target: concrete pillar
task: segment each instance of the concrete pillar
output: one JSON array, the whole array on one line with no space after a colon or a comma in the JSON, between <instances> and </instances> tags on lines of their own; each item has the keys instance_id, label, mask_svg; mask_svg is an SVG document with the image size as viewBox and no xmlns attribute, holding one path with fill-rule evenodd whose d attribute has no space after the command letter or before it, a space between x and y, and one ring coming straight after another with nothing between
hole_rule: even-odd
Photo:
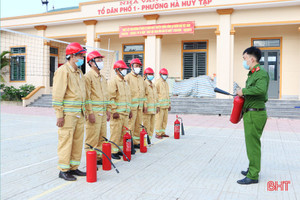
<instances>
[{"instance_id":1,"label":"concrete pillar","mask_svg":"<svg viewBox=\"0 0 300 200\"><path fill-rule=\"evenodd\" d=\"M298 44L299 49L298 47L299 53L299 58L300 56L300 27L298 27L299 36L298 37L299 41L298 39L299 46ZM300 72L299 75L299 85L298 98L300 101Z\"/></svg>"},{"instance_id":2,"label":"concrete pillar","mask_svg":"<svg viewBox=\"0 0 300 200\"><path fill-rule=\"evenodd\" d=\"M145 37L145 59L144 66L147 67L145 68L150 67L155 70L155 73L157 73L157 64L160 64L158 63L157 62L157 39L155 35L153 36L149 36ZM144 17L147 21L147 24L156 24L159 17L160 16L156 14L154 15L144 15ZM157 79L158 75L154 78ZM162 44L159 42L158 42L158 43Z\"/></svg>"},{"instance_id":3,"label":"concrete pillar","mask_svg":"<svg viewBox=\"0 0 300 200\"><path fill-rule=\"evenodd\" d=\"M154 70L155 72L155 77L159 78L157 77L159 77L159 72L162 67L161 64L161 45L162 37L164 36L160 35L157 35L156 38L156 62Z\"/></svg>"},{"instance_id":4,"label":"concrete pillar","mask_svg":"<svg viewBox=\"0 0 300 200\"><path fill-rule=\"evenodd\" d=\"M94 40L95 44L94 46L97 48L101 48L100 47L101 40L100 37L96 37Z\"/></svg>"},{"instance_id":5,"label":"concrete pillar","mask_svg":"<svg viewBox=\"0 0 300 200\"><path fill-rule=\"evenodd\" d=\"M229 93L233 93L233 82L235 81L234 78L234 41L235 31L233 28L230 32L230 44L231 42L230 47L230 80L231 86L229 91L231 92Z\"/></svg>"},{"instance_id":6,"label":"concrete pillar","mask_svg":"<svg viewBox=\"0 0 300 200\"><path fill-rule=\"evenodd\" d=\"M84 23L85 24L87 29L86 32L86 46L95 47L95 34L96 36L95 29L95 25L97 24L97 20L88 20L84 21ZM86 74L90 69L90 68L88 64L86 62ZM87 54L95 49L92 48L87 48Z\"/></svg>"},{"instance_id":7,"label":"concrete pillar","mask_svg":"<svg viewBox=\"0 0 300 200\"><path fill-rule=\"evenodd\" d=\"M42 85L45 86L45 94L49 94L50 92L50 43L51 42L42 40L41 46L42 50L42 55L39 57L42 58L43 73L41 74L43 78L42 79ZM33 27L37 30L37 35L43 37L45 37L45 32L47 28L46 24Z\"/></svg>"},{"instance_id":8,"label":"concrete pillar","mask_svg":"<svg viewBox=\"0 0 300 200\"><path fill-rule=\"evenodd\" d=\"M216 11L220 15L219 30L216 31L217 37L217 71L216 75L217 81L217 87L218 87L226 91L231 91L232 93L233 84L232 79L233 74L231 64L231 55L232 51L231 46L232 42L231 41L231 37L230 33L231 29L231 14L233 13L233 9L220 9ZM217 94L217 98L229 98L225 96L220 94Z\"/></svg>"}]
</instances>

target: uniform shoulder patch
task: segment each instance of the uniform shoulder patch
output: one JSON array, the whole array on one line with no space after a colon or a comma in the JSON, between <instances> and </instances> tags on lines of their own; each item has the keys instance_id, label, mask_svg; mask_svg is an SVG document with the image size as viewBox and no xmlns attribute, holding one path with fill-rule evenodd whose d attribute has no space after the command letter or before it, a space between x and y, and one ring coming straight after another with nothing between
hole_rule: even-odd
<instances>
[{"instance_id":1,"label":"uniform shoulder patch","mask_svg":"<svg viewBox=\"0 0 300 200\"><path fill-rule=\"evenodd\" d=\"M256 70L256 72L260 70L260 67L257 67Z\"/></svg>"}]
</instances>

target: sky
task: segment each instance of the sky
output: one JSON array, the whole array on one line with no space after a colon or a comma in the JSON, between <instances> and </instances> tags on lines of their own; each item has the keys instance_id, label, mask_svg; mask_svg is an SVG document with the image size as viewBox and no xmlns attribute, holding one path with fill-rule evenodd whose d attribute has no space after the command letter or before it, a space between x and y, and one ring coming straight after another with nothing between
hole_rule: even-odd
<instances>
[{"instance_id":1,"label":"sky","mask_svg":"<svg viewBox=\"0 0 300 200\"><path fill-rule=\"evenodd\" d=\"M1 18L8 17L18 16L34 14L42 13L46 12L46 5L42 5L41 0L0 0L1 11L0 16L1 14ZM48 10L52 10L54 5L55 9L68 7L79 6L79 3L83 2L94 1L92 0L48 0Z\"/></svg>"}]
</instances>

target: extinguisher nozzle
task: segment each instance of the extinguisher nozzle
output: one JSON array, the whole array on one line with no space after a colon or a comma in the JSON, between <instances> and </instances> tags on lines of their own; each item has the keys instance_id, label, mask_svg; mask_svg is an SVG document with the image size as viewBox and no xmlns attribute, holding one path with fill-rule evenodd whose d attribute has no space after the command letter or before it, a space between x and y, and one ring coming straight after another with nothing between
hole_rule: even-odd
<instances>
[{"instance_id":1,"label":"extinguisher nozzle","mask_svg":"<svg viewBox=\"0 0 300 200\"><path fill-rule=\"evenodd\" d=\"M116 169L116 172L119 173L118 169Z\"/></svg>"}]
</instances>

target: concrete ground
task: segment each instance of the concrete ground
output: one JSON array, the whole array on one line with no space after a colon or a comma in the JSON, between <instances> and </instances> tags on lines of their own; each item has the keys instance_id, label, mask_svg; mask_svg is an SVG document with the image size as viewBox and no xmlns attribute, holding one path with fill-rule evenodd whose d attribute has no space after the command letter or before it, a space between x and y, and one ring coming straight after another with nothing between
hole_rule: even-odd
<instances>
[{"instance_id":1,"label":"concrete ground","mask_svg":"<svg viewBox=\"0 0 300 200\"><path fill-rule=\"evenodd\" d=\"M80 178L75 182L67 182L58 178L57 161L57 130L54 112L51 108L27 108L6 105L1 107L1 199L89 199L119 200L148 199L174 200L179 199L211 200L216 199L256 199L269 200L280 199L300 199L300 120L284 119L268 119L266 127L262 137L262 170L260 175L259 184L245 186L237 184L237 180L243 178L239 171L246 169L248 164L245 148L243 124L234 125L230 123L228 116L220 116L182 115L184 122L186 135L179 140L173 140L173 124L176 116L170 114L167 132L172 138L160 140L153 139L154 145L148 148L148 154L136 153L130 163L122 161L113 161L121 173L117 174L114 170L108 171L98 170L98 181L94 183L87 183L85 178ZM267 191L267 185L268 181L291 181L286 191ZM80 169L85 170L85 155L83 154Z\"/></svg>"}]
</instances>

